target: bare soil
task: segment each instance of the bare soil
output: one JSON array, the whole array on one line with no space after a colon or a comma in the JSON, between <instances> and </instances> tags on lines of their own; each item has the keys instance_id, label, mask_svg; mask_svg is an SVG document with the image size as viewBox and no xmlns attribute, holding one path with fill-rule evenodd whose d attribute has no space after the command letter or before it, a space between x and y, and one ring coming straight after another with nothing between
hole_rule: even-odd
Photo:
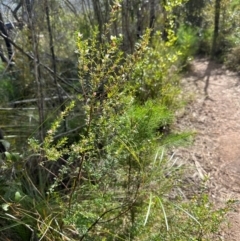
<instances>
[{"instance_id":1,"label":"bare soil","mask_svg":"<svg viewBox=\"0 0 240 241\"><path fill-rule=\"evenodd\" d=\"M179 114L177 129L196 131L196 135L192 146L184 148L180 148L176 150L178 156L186 162L192 163L195 167L194 178L203 179L207 176L209 177L208 185L210 194L213 200L219 205L223 204L230 200L236 200L235 208L229 213L228 218L229 225L221 234L220 240L233 241L240 241L240 204L237 203L240 198L240 75L228 70L222 65L216 63L205 59L197 59L192 62L189 73L182 80L184 95L193 99L184 112Z\"/></svg>"}]
</instances>

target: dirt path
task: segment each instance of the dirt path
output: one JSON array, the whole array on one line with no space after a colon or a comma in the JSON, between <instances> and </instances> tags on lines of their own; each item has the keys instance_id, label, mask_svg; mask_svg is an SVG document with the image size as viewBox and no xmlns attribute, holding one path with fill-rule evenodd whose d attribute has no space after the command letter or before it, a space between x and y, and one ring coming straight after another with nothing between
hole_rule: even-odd
<instances>
[{"instance_id":1,"label":"dirt path","mask_svg":"<svg viewBox=\"0 0 240 241\"><path fill-rule=\"evenodd\" d=\"M210 192L215 201L220 204L230 199L236 200L240 200L240 76L227 70L221 65L209 61L204 58L193 61L191 70L187 76L182 81L184 86L185 94L192 95L193 101L179 120L178 128L184 129L195 130L197 133L193 146L189 148L183 148L177 151L179 156L187 161L189 161L195 165L198 177L209 176ZM232 241L240 241L240 203L229 216L230 227L222 234L221 240Z\"/></svg>"}]
</instances>

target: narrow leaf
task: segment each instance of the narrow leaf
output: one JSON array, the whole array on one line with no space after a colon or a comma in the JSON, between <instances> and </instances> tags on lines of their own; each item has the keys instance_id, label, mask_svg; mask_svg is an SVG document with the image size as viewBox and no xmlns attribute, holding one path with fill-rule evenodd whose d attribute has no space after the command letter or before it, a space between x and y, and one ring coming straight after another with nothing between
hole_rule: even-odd
<instances>
[{"instance_id":1,"label":"narrow leaf","mask_svg":"<svg viewBox=\"0 0 240 241\"><path fill-rule=\"evenodd\" d=\"M185 213L197 223L201 226L202 226L200 222L192 215L188 212L179 206L174 204L174 206Z\"/></svg>"},{"instance_id":2,"label":"narrow leaf","mask_svg":"<svg viewBox=\"0 0 240 241\"><path fill-rule=\"evenodd\" d=\"M152 204L152 192L150 195L148 208L145 220L144 223L144 227L146 225L148 218L149 217Z\"/></svg>"},{"instance_id":3,"label":"narrow leaf","mask_svg":"<svg viewBox=\"0 0 240 241\"><path fill-rule=\"evenodd\" d=\"M139 165L141 167L142 169L142 167L140 163L139 158L137 157L135 152L129 148L129 147L124 141L119 138L118 140L121 144L122 142L122 145L126 148L136 161Z\"/></svg>"},{"instance_id":4,"label":"narrow leaf","mask_svg":"<svg viewBox=\"0 0 240 241\"><path fill-rule=\"evenodd\" d=\"M167 216L165 210L165 209L160 198L158 196L158 200L159 202L164 215L165 222L167 231L169 231L169 228Z\"/></svg>"}]
</instances>

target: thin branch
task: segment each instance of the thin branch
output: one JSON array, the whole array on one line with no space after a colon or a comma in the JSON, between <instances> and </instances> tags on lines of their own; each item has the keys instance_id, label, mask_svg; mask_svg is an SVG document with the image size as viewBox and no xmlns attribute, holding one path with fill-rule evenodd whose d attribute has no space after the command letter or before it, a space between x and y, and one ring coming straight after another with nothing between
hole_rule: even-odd
<instances>
[{"instance_id":1,"label":"thin branch","mask_svg":"<svg viewBox=\"0 0 240 241\"><path fill-rule=\"evenodd\" d=\"M4 38L4 39L8 39L11 44L18 50L30 59L33 60L34 60L34 57L30 54L26 52L18 45L8 37L1 32L0 31L0 36ZM81 93L81 91L70 84L65 80L63 78L56 74L57 79L58 79L63 83L75 90L77 93ZM54 74L54 71L52 69L45 65L41 62L37 63L45 69L52 74Z\"/></svg>"},{"instance_id":2,"label":"thin branch","mask_svg":"<svg viewBox=\"0 0 240 241\"><path fill-rule=\"evenodd\" d=\"M77 12L74 6L70 1L66 0L65 0L66 6L73 12L75 16L77 16Z\"/></svg>"},{"instance_id":3,"label":"thin branch","mask_svg":"<svg viewBox=\"0 0 240 241\"><path fill-rule=\"evenodd\" d=\"M35 98L31 99L29 99L18 101L10 102L10 105L14 105L23 104L37 102L37 99ZM46 97L42 100L46 101L50 101L53 100L58 99L58 96L55 96L51 97ZM64 96L61 98L66 99L68 99L72 97L70 96Z\"/></svg>"},{"instance_id":4,"label":"thin branch","mask_svg":"<svg viewBox=\"0 0 240 241\"><path fill-rule=\"evenodd\" d=\"M45 95L44 90L43 81L41 77L41 70L39 64L40 60L39 53L39 43L37 37L36 28L32 15L32 7L29 0L25 0L24 2L27 10L28 15L27 18L28 23L28 27L30 31L30 36L29 40L32 46L32 47L34 54L33 58L34 76L35 80L37 89L37 97L38 101L37 102L39 117L39 128L40 140L43 141L45 136L44 129L45 117L45 113L44 108L45 110L44 93Z\"/></svg>"},{"instance_id":5,"label":"thin branch","mask_svg":"<svg viewBox=\"0 0 240 241\"><path fill-rule=\"evenodd\" d=\"M65 137L73 133L79 133L77 131L81 129L85 126L87 125L84 124L80 126L63 133L61 133L55 136L54 137L53 139L55 140L62 137Z\"/></svg>"},{"instance_id":6,"label":"thin branch","mask_svg":"<svg viewBox=\"0 0 240 241\"><path fill-rule=\"evenodd\" d=\"M99 218L97 218L87 230L85 234L81 236L83 237L80 238L80 241L82 241L90 230L95 226L96 226L97 223L108 213L113 211L124 207L124 205L121 205L121 206L114 208L111 209L106 211L99 216ZM129 207L127 210L128 212Z\"/></svg>"},{"instance_id":7,"label":"thin branch","mask_svg":"<svg viewBox=\"0 0 240 241\"><path fill-rule=\"evenodd\" d=\"M131 202L132 203L127 203L124 205L119 206L115 208L113 208L102 213L92 224L88 229L84 235L80 238L80 241L82 241L90 230L99 223L100 223L100 220L108 213L121 208L126 207L127 207L124 211L120 213L115 217L104 222L108 222L116 219L127 212L128 211L130 210L136 201L137 199L137 194L139 193L140 183L140 181L137 186L136 193L135 191L134 197Z\"/></svg>"},{"instance_id":8,"label":"thin branch","mask_svg":"<svg viewBox=\"0 0 240 241\"><path fill-rule=\"evenodd\" d=\"M21 0L13 11L11 8L11 7L4 3L3 2L1 3L2 5L10 10L13 16L19 24L20 21L17 15L17 13L20 8L21 7L22 7L23 2L21 1L23 0Z\"/></svg>"},{"instance_id":9,"label":"thin branch","mask_svg":"<svg viewBox=\"0 0 240 241\"><path fill-rule=\"evenodd\" d=\"M56 86L59 102L59 103L61 106L61 111L65 110L64 109L63 100L60 91L57 81L57 75L56 77L57 72L56 63L56 59L54 47L53 38L52 30L51 25L50 16L50 12L49 7L48 0L45 0L45 8L47 24L48 31L49 37L49 46L51 54L52 66L53 72L53 76L54 82Z\"/></svg>"}]
</instances>

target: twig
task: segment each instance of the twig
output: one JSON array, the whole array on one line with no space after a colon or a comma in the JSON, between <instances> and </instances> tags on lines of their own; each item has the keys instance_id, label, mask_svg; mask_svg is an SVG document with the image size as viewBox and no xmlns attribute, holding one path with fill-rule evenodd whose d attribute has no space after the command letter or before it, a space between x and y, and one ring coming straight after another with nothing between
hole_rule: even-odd
<instances>
[{"instance_id":1,"label":"twig","mask_svg":"<svg viewBox=\"0 0 240 241\"><path fill-rule=\"evenodd\" d=\"M30 59L33 60L34 60L34 57L30 54L26 52L18 45L8 37L1 32L0 31L0 36L4 38L5 39L6 39L18 50ZM60 81L74 89L77 93L81 93L81 91L70 84L61 77L60 76L56 74L57 79L61 80ZM52 69L45 65L41 62L39 60L39 63L37 63L45 69L52 74L54 74L54 71Z\"/></svg>"}]
</instances>

